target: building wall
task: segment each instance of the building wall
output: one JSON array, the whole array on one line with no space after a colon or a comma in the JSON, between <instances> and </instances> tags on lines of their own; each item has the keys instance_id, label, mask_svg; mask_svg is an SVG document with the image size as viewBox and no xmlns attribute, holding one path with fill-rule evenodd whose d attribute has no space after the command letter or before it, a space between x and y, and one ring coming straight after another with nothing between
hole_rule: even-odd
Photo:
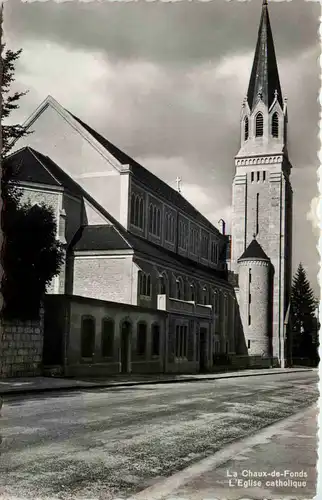
<instances>
[{"instance_id":1,"label":"building wall","mask_svg":"<svg viewBox=\"0 0 322 500\"><path fill-rule=\"evenodd\" d=\"M137 269L132 259L132 255L117 254L115 251L114 255L98 255L92 254L75 256L73 266L73 294L81 296L104 300L119 302L126 304L135 304L136 299L137 281Z\"/></svg>"},{"instance_id":2,"label":"building wall","mask_svg":"<svg viewBox=\"0 0 322 500\"><path fill-rule=\"evenodd\" d=\"M205 265L211 268L218 268L219 260L211 261L211 241L215 242L218 246L218 260L223 248L227 243L226 239L215 227L213 231L182 211L176 206L169 203L162 199L161 195L150 192L132 177L130 186L129 205L129 223L128 227L131 232L145 238L150 241L185 257L189 257L192 261L200 262ZM131 218L131 210L133 213L133 206L131 203L131 197L137 195L141 196L144 204L144 217L143 224L141 228L134 224ZM150 204L161 211L161 225L159 234L156 235L151 232L151 217ZM206 235L208 239L208 258L201 257L201 242L202 234ZM173 217L173 239L166 238L168 232L166 228L168 214ZM198 230L198 241L197 252L194 251L194 247L191 235L193 229ZM181 230L185 236L180 236ZM222 261L222 265L226 263Z\"/></svg>"},{"instance_id":3,"label":"building wall","mask_svg":"<svg viewBox=\"0 0 322 500\"><path fill-rule=\"evenodd\" d=\"M102 147L93 145L87 138L87 133L79 133L76 126L71 125L62 115L49 105L31 126L33 133L17 141L15 150L25 146L29 146L48 156L78 183L116 219L120 220L121 181L119 171L113 166L111 156L106 153L104 157ZM119 163L115 159L115 164Z\"/></svg>"},{"instance_id":4,"label":"building wall","mask_svg":"<svg viewBox=\"0 0 322 500\"><path fill-rule=\"evenodd\" d=\"M131 326L129 352L129 373L160 373L164 372L163 360L166 319L166 314L161 311L148 310L143 308L81 297L57 295L46 297L46 314L49 320L53 315L60 317L53 331L51 322L45 319L45 344L46 337L55 335L60 341L60 348L55 350L60 353L65 350L65 376L102 376L121 372L121 329L124 321L128 321ZM82 321L84 317L92 317L95 322L95 334L94 351L91 359L82 358L81 347ZM102 348L102 321L108 318L114 321L114 342L113 355L107 358L103 357ZM147 334L144 354L137 354L137 332L139 323L145 323L147 328ZM160 334L159 355L153 355L152 346L151 327L156 324L160 326Z\"/></svg>"},{"instance_id":5,"label":"building wall","mask_svg":"<svg viewBox=\"0 0 322 500\"><path fill-rule=\"evenodd\" d=\"M41 375L42 370L43 337L44 329L43 316L44 312L41 308L40 315L40 319L33 321L3 321L2 324L0 344L0 378L34 376Z\"/></svg>"},{"instance_id":6,"label":"building wall","mask_svg":"<svg viewBox=\"0 0 322 500\"><path fill-rule=\"evenodd\" d=\"M249 260L240 262L239 267L239 281L240 287L243 291L240 297L240 308L241 316L244 327L244 335L247 345L249 355L254 356L259 356L263 355L267 357L271 355L271 333L270 329L271 323L270 311L271 299L270 295L271 289L270 276L270 263L267 261Z\"/></svg>"}]
</instances>

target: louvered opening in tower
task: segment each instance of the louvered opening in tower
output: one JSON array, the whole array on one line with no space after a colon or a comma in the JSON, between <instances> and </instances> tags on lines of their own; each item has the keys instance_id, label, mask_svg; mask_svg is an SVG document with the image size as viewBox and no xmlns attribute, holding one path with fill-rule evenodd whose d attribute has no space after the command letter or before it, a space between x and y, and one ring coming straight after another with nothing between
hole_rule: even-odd
<instances>
[{"instance_id":1,"label":"louvered opening in tower","mask_svg":"<svg viewBox=\"0 0 322 500\"><path fill-rule=\"evenodd\" d=\"M258 113L256 116L255 123L255 133L256 137L262 137L263 135L264 121L262 113Z\"/></svg>"},{"instance_id":2,"label":"louvered opening in tower","mask_svg":"<svg viewBox=\"0 0 322 500\"><path fill-rule=\"evenodd\" d=\"M244 140L247 141L249 137L249 121L248 117L245 117L244 124Z\"/></svg>"},{"instance_id":3,"label":"louvered opening in tower","mask_svg":"<svg viewBox=\"0 0 322 500\"><path fill-rule=\"evenodd\" d=\"M273 137L277 138L279 134L279 119L278 114L276 111L273 115L272 120L272 128L271 132Z\"/></svg>"}]
</instances>

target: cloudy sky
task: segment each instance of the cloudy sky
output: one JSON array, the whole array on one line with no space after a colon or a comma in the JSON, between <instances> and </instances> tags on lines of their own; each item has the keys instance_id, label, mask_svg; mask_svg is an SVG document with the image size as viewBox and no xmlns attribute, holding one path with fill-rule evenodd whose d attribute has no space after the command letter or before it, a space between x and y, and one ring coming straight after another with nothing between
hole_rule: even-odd
<instances>
[{"instance_id":1,"label":"cloudy sky","mask_svg":"<svg viewBox=\"0 0 322 500\"><path fill-rule=\"evenodd\" d=\"M216 225L221 217L230 222L231 188L234 171L234 158L239 146L239 120L242 101L247 89L260 18L261 0L241 1L215 0L211 1L151 2L41 2L23 3L18 0L10 0L5 5L4 31L7 44L12 49L24 48L16 73L18 89L30 89L14 118L23 122L48 94L175 188L176 176L182 177L182 194ZM294 192L294 269L301 260L307 269L312 286L317 288L318 256L316 248L318 231L312 227L312 214L316 207L317 186L318 119L319 64L320 46L318 41L319 3L295 0L278 2L271 1L269 8L278 61L283 94L288 97L289 121L289 154L293 164L292 181Z\"/></svg>"}]
</instances>

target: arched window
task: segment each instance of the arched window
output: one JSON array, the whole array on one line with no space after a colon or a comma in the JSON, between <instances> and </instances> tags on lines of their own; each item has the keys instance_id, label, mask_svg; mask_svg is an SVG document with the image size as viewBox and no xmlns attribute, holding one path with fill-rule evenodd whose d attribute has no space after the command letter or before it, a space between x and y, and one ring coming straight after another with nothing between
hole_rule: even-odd
<instances>
[{"instance_id":1,"label":"arched window","mask_svg":"<svg viewBox=\"0 0 322 500\"><path fill-rule=\"evenodd\" d=\"M158 207L157 212L157 217L156 228L156 232L157 236L160 236L161 230L161 211Z\"/></svg>"},{"instance_id":2,"label":"arched window","mask_svg":"<svg viewBox=\"0 0 322 500\"><path fill-rule=\"evenodd\" d=\"M86 358L92 358L95 348L95 319L90 316L83 316L81 322L81 357Z\"/></svg>"},{"instance_id":3,"label":"arched window","mask_svg":"<svg viewBox=\"0 0 322 500\"><path fill-rule=\"evenodd\" d=\"M152 233L153 227L153 206L151 203L149 206L149 232Z\"/></svg>"},{"instance_id":4,"label":"arched window","mask_svg":"<svg viewBox=\"0 0 322 500\"><path fill-rule=\"evenodd\" d=\"M114 322L112 319L108 318L103 318L102 323L101 339L102 339L101 347L102 357L112 357L114 353Z\"/></svg>"},{"instance_id":5,"label":"arched window","mask_svg":"<svg viewBox=\"0 0 322 500\"><path fill-rule=\"evenodd\" d=\"M151 279L150 275L147 275L146 280L146 296L150 296L151 294Z\"/></svg>"},{"instance_id":6,"label":"arched window","mask_svg":"<svg viewBox=\"0 0 322 500\"><path fill-rule=\"evenodd\" d=\"M256 137L262 137L263 135L264 122L263 115L262 113L258 113L256 116L255 121L255 133Z\"/></svg>"},{"instance_id":7,"label":"arched window","mask_svg":"<svg viewBox=\"0 0 322 500\"><path fill-rule=\"evenodd\" d=\"M142 198L140 196L139 203L139 208L138 221L138 225L141 229L143 228L144 212L144 202Z\"/></svg>"},{"instance_id":8,"label":"arched window","mask_svg":"<svg viewBox=\"0 0 322 500\"><path fill-rule=\"evenodd\" d=\"M160 354L160 326L157 324L153 324L152 327L152 347L151 352L153 356L159 356Z\"/></svg>"},{"instance_id":9,"label":"arched window","mask_svg":"<svg viewBox=\"0 0 322 500\"><path fill-rule=\"evenodd\" d=\"M164 275L162 274L159 278L159 294L162 294L160 295L166 294L166 279Z\"/></svg>"},{"instance_id":10,"label":"arched window","mask_svg":"<svg viewBox=\"0 0 322 500\"><path fill-rule=\"evenodd\" d=\"M131 212L130 216L131 224L134 224L135 222L135 199L136 197L134 193L132 193L131 198Z\"/></svg>"},{"instance_id":11,"label":"arched window","mask_svg":"<svg viewBox=\"0 0 322 500\"><path fill-rule=\"evenodd\" d=\"M271 132L273 137L277 138L279 134L279 119L277 111L276 113L275 111L272 117L272 125Z\"/></svg>"},{"instance_id":12,"label":"arched window","mask_svg":"<svg viewBox=\"0 0 322 500\"><path fill-rule=\"evenodd\" d=\"M181 278L177 278L176 281L176 298L179 300L183 300L183 283Z\"/></svg>"},{"instance_id":13,"label":"arched window","mask_svg":"<svg viewBox=\"0 0 322 500\"><path fill-rule=\"evenodd\" d=\"M192 283L190 285L190 300L194 302L196 301L196 294L195 285L196 284Z\"/></svg>"},{"instance_id":14,"label":"arched window","mask_svg":"<svg viewBox=\"0 0 322 500\"><path fill-rule=\"evenodd\" d=\"M219 292L216 288L214 291L214 312L216 315L219 314L219 307L220 301Z\"/></svg>"},{"instance_id":15,"label":"arched window","mask_svg":"<svg viewBox=\"0 0 322 500\"><path fill-rule=\"evenodd\" d=\"M246 116L244 120L244 140L247 141L249 136L249 120L247 116Z\"/></svg>"},{"instance_id":16,"label":"arched window","mask_svg":"<svg viewBox=\"0 0 322 500\"><path fill-rule=\"evenodd\" d=\"M206 286L204 286L203 289L203 304L206 305L209 303L209 297L208 290Z\"/></svg>"},{"instance_id":17,"label":"arched window","mask_svg":"<svg viewBox=\"0 0 322 500\"><path fill-rule=\"evenodd\" d=\"M147 327L146 323L139 323L137 326L137 354L140 355L145 355L146 351L147 335Z\"/></svg>"},{"instance_id":18,"label":"arched window","mask_svg":"<svg viewBox=\"0 0 322 500\"><path fill-rule=\"evenodd\" d=\"M140 199L138 195L135 196L134 205L134 225L138 227L139 225L139 215L140 203Z\"/></svg>"}]
</instances>

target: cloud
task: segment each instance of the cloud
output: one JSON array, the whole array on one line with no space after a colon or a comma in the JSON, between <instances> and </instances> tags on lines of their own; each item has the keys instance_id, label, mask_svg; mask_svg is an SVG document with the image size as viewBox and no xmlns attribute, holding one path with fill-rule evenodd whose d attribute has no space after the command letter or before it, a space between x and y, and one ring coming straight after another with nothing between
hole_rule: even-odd
<instances>
[{"instance_id":1,"label":"cloud","mask_svg":"<svg viewBox=\"0 0 322 500\"><path fill-rule=\"evenodd\" d=\"M24 48L17 70L17 86L22 89L29 88L30 92L21 102L21 107L16 116L17 122L25 119L48 94L52 94L61 104L89 124L164 180L174 187L176 175L182 177L183 194L215 224L221 218L229 220L232 181L234 173L234 157L239 148L241 103L246 92L255 45L260 12L258 2L180 2L168 4L160 2L67 2L23 3L18 0L10 0L5 7L5 35L10 48ZM317 3L294 0L290 2L271 2L270 13L283 92L288 98L289 130L289 151L293 167L291 179L294 191L294 268L300 260L308 262L310 281L316 281L317 268L316 237L307 221L312 198L317 195L316 171L318 164L317 151L320 147L318 136L319 108L317 98L320 84L318 62L320 51L317 35L320 7Z\"/></svg>"}]
</instances>

